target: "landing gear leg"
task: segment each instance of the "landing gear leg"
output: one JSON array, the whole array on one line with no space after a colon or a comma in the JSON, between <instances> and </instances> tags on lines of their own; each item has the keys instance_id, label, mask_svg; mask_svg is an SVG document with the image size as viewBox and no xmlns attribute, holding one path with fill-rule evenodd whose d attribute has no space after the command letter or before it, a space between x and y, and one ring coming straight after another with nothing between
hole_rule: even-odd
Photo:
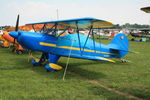
<instances>
[{"instance_id":1,"label":"landing gear leg","mask_svg":"<svg viewBox=\"0 0 150 100\"><path fill-rule=\"evenodd\" d=\"M32 62L33 66L37 66L44 65L46 61L46 60L48 57L47 56L48 54L47 53L43 53L40 59L36 58L34 58L34 60Z\"/></svg>"},{"instance_id":2,"label":"landing gear leg","mask_svg":"<svg viewBox=\"0 0 150 100\"><path fill-rule=\"evenodd\" d=\"M60 56L55 55L51 54L48 54L49 63L46 65L45 66L45 70L46 68L47 72L52 71L57 71L62 69L62 67L56 64L60 57Z\"/></svg>"}]
</instances>

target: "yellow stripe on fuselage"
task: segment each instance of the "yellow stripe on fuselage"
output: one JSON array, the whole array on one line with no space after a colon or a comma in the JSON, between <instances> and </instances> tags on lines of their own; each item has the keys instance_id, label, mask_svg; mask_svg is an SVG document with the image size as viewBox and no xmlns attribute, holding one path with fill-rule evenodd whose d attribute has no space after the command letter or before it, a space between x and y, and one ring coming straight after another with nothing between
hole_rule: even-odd
<instances>
[{"instance_id":1,"label":"yellow stripe on fuselage","mask_svg":"<svg viewBox=\"0 0 150 100\"><path fill-rule=\"evenodd\" d=\"M65 46L58 46L58 48L69 49L76 50L80 50L80 48L71 47Z\"/></svg>"},{"instance_id":2,"label":"yellow stripe on fuselage","mask_svg":"<svg viewBox=\"0 0 150 100\"><path fill-rule=\"evenodd\" d=\"M65 46L56 46L56 44L47 43L43 42L40 42L40 46L41 45L47 46L60 48L67 49L76 50L80 50L80 48L73 47ZM112 54L114 53L103 52L91 50L85 49L82 51L93 52L107 54Z\"/></svg>"},{"instance_id":3,"label":"yellow stripe on fuselage","mask_svg":"<svg viewBox=\"0 0 150 100\"><path fill-rule=\"evenodd\" d=\"M59 46L58 48L70 49L75 50L80 50L80 48L71 47L63 46ZM100 53L109 54L113 54L111 53L103 52L91 50L85 49L82 51L93 52Z\"/></svg>"},{"instance_id":4,"label":"yellow stripe on fuselage","mask_svg":"<svg viewBox=\"0 0 150 100\"><path fill-rule=\"evenodd\" d=\"M40 46L41 45L47 46L56 47L56 44L52 44L48 43L40 42Z\"/></svg>"}]
</instances>

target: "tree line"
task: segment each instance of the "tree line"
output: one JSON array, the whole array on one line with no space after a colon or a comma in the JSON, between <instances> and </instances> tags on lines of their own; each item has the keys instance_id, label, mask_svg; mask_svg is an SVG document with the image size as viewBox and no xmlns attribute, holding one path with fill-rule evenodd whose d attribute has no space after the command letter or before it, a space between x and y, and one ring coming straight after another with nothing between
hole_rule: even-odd
<instances>
[{"instance_id":1,"label":"tree line","mask_svg":"<svg viewBox=\"0 0 150 100\"><path fill-rule=\"evenodd\" d=\"M142 28L150 28L150 25L146 25L136 24L137 23L134 24L126 23L122 25L117 24L112 28L120 29L124 28L128 29L131 28L135 29Z\"/></svg>"},{"instance_id":2,"label":"tree line","mask_svg":"<svg viewBox=\"0 0 150 100\"><path fill-rule=\"evenodd\" d=\"M6 25L4 26L0 26L0 30L2 30L6 28L11 27L10 25Z\"/></svg>"},{"instance_id":3,"label":"tree line","mask_svg":"<svg viewBox=\"0 0 150 100\"><path fill-rule=\"evenodd\" d=\"M150 25L146 25L136 24L137 23L134 24L126 23L122 25L118 24L117 24L113 27L111 28L114 29L121 29L126 28L127 29L132 28L130 29L134 28L132 29L145 28L150 28ZM8 25L4 25L6 26L0 26L0 29L4 29L10 27L11 27L13 26Z\"/></svg>"}]
</instances>

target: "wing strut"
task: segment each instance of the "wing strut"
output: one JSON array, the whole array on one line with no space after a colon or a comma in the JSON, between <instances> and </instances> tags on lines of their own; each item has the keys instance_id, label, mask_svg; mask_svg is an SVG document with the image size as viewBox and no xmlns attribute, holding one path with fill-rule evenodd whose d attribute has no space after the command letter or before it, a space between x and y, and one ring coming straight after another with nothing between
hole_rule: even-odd
<instances>
[{"instance_id":1,"label":"wing strut","mask_svg":"<svg viewBox=\"0 0 150 100\"><path fill-rule=\"evenodd\" d=\"M57 29L58 23L55 23L55 28L52 34L55 36L56 36Z\"/></svg>"},{"instance_id":2,"label":"wing strut","mask_svg":"<svg viewBox=\"0 0 150 100\"><path fill-rule=\"evenodd\" d=\"M50 32L54 33L52 35L56 36L54 35L56 35L56 31L57 27L58 24L55 23L51 28L47 29L44 33L46 34ZM55 28L54 30L53 32L53 28Z\"/></svg>"},{"instance_id":3,"label":"wing strut","mask_svg":"<svg viewBox=\"0 0 150 100\"><path fill-rule=\"evenodd\" d=\"M61 32L58 36L58 37L62 34L71 27L69 26L62 31L64 32Z\"/></svg>"},{"instance_id":4,"label":"wing strut","mask_svg":"<svg viewBox=\"0 0 150 100\"><path fill-rule=\"evenodd\" d=\"M81 48L81 43L79 34L78 21L76 21L77 34L78 35L79 43L80 51L80 55L82 55Z\"/></svg>"},{"instance_id":5,"label":"wing strut","mask_svg":"<svg viewBox=\"0 0 150 100\"><path fill-rule=\"evenodd\" d=\"M45 23L44 26L40 29L39 33L40 32L41 34L42 30L43 32L46 25Z\"/></svg>"},{"instance_id":6,"label":"wing strut","mask_svg":"<svg viewBox=\"0 0 150 100\"><path fill-rule=\"evenodd\" d=\"M32 29L33 27L34 32L37 32L35 28L34 27L35 24L32 24Z\"/></svg>"},{"instance_id":7,"label":"wing strut","mask_svg":"<svg viewBox=\"0 0 150 100\"><path fill-rule=\"evenodd\" d=\"M94 51L96 54L95 45L95 39L93 29L92 30L92 35L93 41ZM93 24L92 25L93 27ZM95 55L95 54L94 53L94 55Z\"/></svg>"},{"instance_id":8,"label":"wing strut","mask_svg":"<svg viewBox=\"0 0 150 100\"><path fill-rule=\"evenodd\" d=\"M93 25L91 25L89 32L84 45L83 48L83 52L84 50L84 49L89 38L89 36L93 27Z\"/></svg>"}]
</instances>

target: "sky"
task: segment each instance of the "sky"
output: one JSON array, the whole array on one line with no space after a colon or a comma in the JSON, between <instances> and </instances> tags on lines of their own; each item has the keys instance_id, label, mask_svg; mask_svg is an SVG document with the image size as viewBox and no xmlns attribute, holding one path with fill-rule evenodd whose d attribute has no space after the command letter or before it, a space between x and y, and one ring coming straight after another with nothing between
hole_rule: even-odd
<instances>
[{"instance_id":1,"label":"sky","mask_svg":"<svg viewBox=\"0 0 150 100\"><path fill-rule=\"evenodd\" d=\"M28 23L38 22L55 20L60 19L67 19L85 17L93 17L99 19L105 20L113 23L114 24L121 24L121 25L126 23L135 24L135 23L140 24L146 24L150 25L150 13L146 13L140 10L140 8L150 6L150 0L1 0L0 3L0 25L8 25L15 26L16 21L18 13L20 16L20 25L24 25ZM57 16L58 13L58 18Z\"/></svg>"}]
</instances>

